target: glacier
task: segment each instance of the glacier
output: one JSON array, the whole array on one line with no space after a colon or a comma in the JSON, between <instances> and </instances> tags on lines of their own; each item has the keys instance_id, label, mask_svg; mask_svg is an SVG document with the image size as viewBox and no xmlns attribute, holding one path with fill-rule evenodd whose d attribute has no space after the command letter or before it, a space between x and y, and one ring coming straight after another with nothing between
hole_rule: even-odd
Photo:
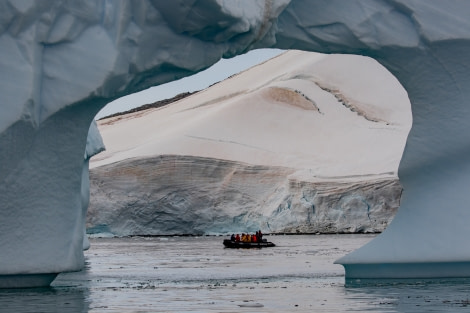
<instances>
[{"instance_id":1,"label":"glacier","mask_svg":"<svg viewBox=\"0 0 470 313\"><path fill-rule=\"evenodd\" d=\"M332 53L360 54L374 58L392 73L406 89L412 106L413 122L398 172L404 190L399 211L387 229L370 243L337 261L345 267L347 279L418 277L462 277L470 275L470 251L468 243L470 211L467 207L470 161L466 158L470 140L469 122L470 77L468 73L470 42L470 3L463 1L383 1L367 0L293 1L210 0L202 2L186 1L91 1L24 1L2 0L0 4L0 87L1 103L0 126L0 230L0 287L46 285L59 272L78 270L83 267L84 229L83 211L87 201L87 157L103 148L94 128L88 133L94 117L101 108L116 98L201 71L223 57L228 58L255 48L270 47Z\"/></svg>"},{"instance_id":2,"label":"glacier","mask_svg":"<svg viewBox=\"0 0 470 313\"><path fill-rule=\"evenodd\" d=\"M393 76L373 59L354 55L330 55L294 50L290 50L205 89L165 106L134 111L98 120L98 128L108 148L90 160L90 203L86 222L87 232L99 237L104 232L114 236L143 235L220 234L262 231L266 233L327 233L382 232L396 213L402 190L396 175L411 122L410 104L406 93Z\"/></svg>"}]
</instances>

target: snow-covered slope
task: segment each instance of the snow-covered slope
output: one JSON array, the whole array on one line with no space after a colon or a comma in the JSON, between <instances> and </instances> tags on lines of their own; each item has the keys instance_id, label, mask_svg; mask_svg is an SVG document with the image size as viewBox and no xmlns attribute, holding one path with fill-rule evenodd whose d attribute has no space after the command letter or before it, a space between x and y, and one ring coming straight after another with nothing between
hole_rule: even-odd
<instances>
[{"instance_id":1,"label":"snow-covered slope","mask_svg":"<svg viewBox=\"0 0 470 313\"><path fill-rule=\"evenodd\" d=\"M290 51L166 107L137 112L101 120L98 126L108 149L91 159L92 194L88 225L90 231L105 230L117 235L141 234L204 233L239 232L261 229L265 232L337 232L382 231L393 216L399 204L401 189L396 180L396 173L411 122L410 105L406 93L393 76L373 59L347 55L326 55L297 51Z\"/></svg>"},{"instance_id":2,"label":"snow-covered slope","mask_svg":"<svg viewBox=\"0 0 470 313\"><path fill-rule=\"evenodd\" d=\"M191 155L273 166L284 166L306 171L306 177L320 177L396 173L411 122L410 104L406 93L393 76L373 59L347 55L326 55L297 51L290 51L273 59L169 106L157 109L129 114L100 121L99 128L105 142L106 150L93 158L90 164L91 168L135 157L145 157L167 154Z\"/></svg>"}]
</instances>

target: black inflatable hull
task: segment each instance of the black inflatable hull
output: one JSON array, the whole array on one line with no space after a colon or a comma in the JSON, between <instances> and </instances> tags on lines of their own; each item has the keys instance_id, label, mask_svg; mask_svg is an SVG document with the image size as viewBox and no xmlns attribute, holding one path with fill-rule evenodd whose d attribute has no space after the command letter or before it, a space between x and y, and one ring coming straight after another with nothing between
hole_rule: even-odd
<instances>
[{"instance_id":1,"label":"black inflatable hull","mask_svg":"<svg viewBox=\"0 0 470 313\"><path fill-rule=\"evenodd\" d=\"M270 247L274 247L275 245L274 243L265 241L257 243L238 242L229 240L230 239L225 239L223 242L224 246L228 248L257 248Z\"/></svg>"}]
</instances>

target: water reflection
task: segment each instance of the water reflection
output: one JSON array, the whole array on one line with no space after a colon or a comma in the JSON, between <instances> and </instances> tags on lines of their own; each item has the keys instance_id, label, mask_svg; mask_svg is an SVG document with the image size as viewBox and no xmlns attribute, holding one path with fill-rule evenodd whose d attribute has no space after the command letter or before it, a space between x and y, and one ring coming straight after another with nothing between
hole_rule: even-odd
<instances>
[{"instance_id":1,"label":"water reflection","mask_svg":"<svg viewBox=\"0 0 470 313\"><path fill-rule=\"evenodd\" d=\"M412 279L408 280L370 280L368 284L358 285L347 285L345 288L345 298L356 303L361 300L364 306L360 311L388 312L408 312L412 313L416 312L467 312L470 308L470 279L443 279L423 280Z\"/></svg>"},{"instance_id":2,"label":"water reflection","mask_svg":"<svg viewBox=\"0 0 470 313\"><path fill-rule=\"evenodd\" d=\"M5 313L37 313L42 312L47 313L51 312L64 313L85 313L89 312L89 306L87 294L87 290L75 287L57 288L49 287L51 288L8 289L0 289L0 312Z\"/></svg>"},{"instance_id":3,"label":"water reflection","mask_svg":"<svg viewBox=\"0 0 470 313\"><path fill-rule=\"evenodd\" d=\"M36 313L41 312L79 313L110 312L115 313L156 312L375 312L470 312L470 279L450 280L376 281L366 285L345 285L343 268L332 261L371 240L374 236L340 236L277 236L270 239L278 245L274 248L257 250L235 249L224 249L220 237L194 238L137 238L93 239L91 249L86 252L86 269L80 272L60 274L51 288L0 290L0 312Z\"/></svg>"}]
</instances>

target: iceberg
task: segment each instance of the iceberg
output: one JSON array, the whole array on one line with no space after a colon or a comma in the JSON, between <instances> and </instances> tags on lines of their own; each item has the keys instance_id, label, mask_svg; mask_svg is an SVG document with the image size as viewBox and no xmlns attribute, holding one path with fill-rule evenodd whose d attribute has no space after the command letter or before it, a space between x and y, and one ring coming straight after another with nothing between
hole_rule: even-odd
<instances>
[{"instance_id":1,"label":"iceberg","mask_svg":"<svg viewBox=\"0 0 470 313\"><path fill-rule=\"evenodd\" d=\"M148 1L144 2L95 0L77 2L53 1L24 1L2 0L0 4L0 85L1 103L0 126L0 230L0 286L7 287L20 280L22 286L44 284L57 273L82 269L83 265L84 230L83 207L88 200L81 195L87 188L84 157L90 126L97 112L109 102L119 97L192 74L210 66L223 57L228 58L252 49L267 47L334 53L358 54L372 57L395 75L407 92L412 105L413 123L398 171L404 190L401 206L391 225L374 241L337 261L346 267L346 278L360 278L367 274L374 278L413 277L413 271L402 270L404 266L425 264L417 275L421 277L461 277L470 274L468 242L470 211L467 207L470 162L467 157L470 141L469 120L470 77L468 73L470 45L470 3L463 1L397 1L383 2L371 0L313 2L304 0L280 1L245 1L211 0L202 2L186 1ZM379 271L382 263L393 270Z\"/></svg>"}]
</instances>

